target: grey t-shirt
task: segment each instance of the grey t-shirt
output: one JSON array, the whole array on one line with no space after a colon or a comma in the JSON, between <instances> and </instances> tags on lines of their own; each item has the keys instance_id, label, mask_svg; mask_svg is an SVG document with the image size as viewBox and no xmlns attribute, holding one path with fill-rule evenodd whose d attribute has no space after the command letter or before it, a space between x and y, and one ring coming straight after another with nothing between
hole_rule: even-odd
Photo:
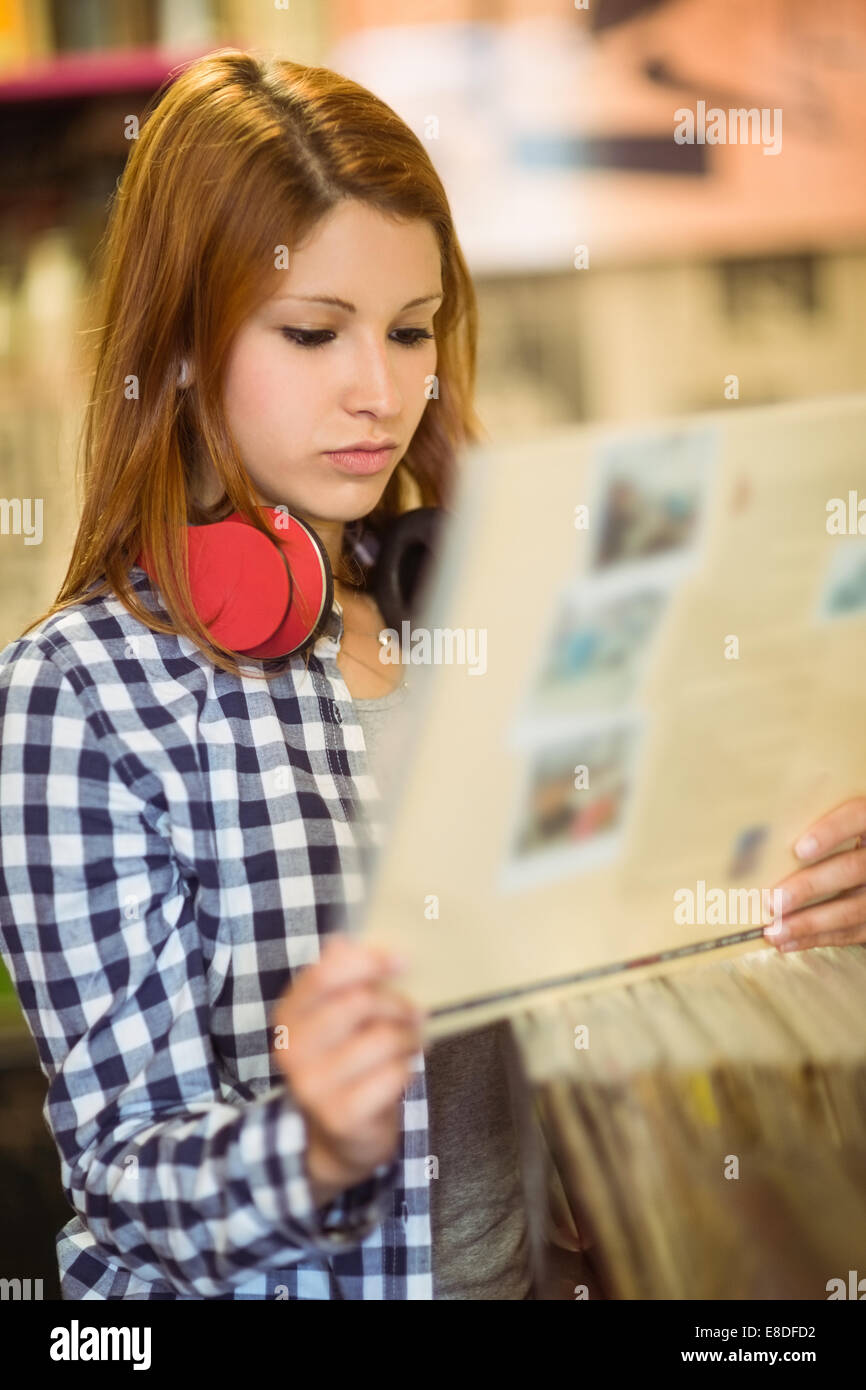
<instances>
[{"instance_id":1,"label":"grey t-shirt","mask_svg":"<svg viewBox=\"0 0 866 1390\"><path fill-rule=\"evenodd\" d=\"M431 1154L438 1162L438 1176L430 1182L434 1300L521 1300L530 1296L532 1281L525 1197L506 1060L506 1022L499 1023L435 1041L425 1050ZM404 684L380 699L353 699L364 733L370 765L385 795L389 788L382 784L386 765L382 753L392 708L403 701L408 687Z\"/></svg>"}]
</instances>

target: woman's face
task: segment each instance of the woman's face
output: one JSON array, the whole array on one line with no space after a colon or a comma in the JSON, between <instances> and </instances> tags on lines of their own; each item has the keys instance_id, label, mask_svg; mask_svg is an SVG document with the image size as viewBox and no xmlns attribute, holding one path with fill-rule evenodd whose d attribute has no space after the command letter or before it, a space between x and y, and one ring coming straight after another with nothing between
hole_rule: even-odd
<instances>
[{"instance_id":1,"label":"woman's face","mask_svg":"<svg viewBox=\"0 0 866 1390\"><path fill-rule=\"evenodd\" d=\"M261 505L285 505L308 521L348 522L371 512L408 447L428 403L424 385L438 365L433 320L442 298L439 246L431 226L421 219L399 224L357 200L342 202L318 224L304 248L293 251L277 293L244 322L231 345L223 400L228 422ZM357 473L328 455L355 445L381 441L394 441L375 473ZM322 297L344 301L343 305L322 302Z\"/></svg>"}]
</instances>

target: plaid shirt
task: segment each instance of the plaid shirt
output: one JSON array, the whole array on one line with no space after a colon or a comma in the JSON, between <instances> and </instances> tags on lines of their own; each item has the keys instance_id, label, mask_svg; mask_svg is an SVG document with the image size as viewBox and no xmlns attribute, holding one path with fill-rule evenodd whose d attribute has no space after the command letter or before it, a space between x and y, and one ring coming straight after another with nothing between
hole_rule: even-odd
<instances>
[{"instance_id":1,"label":"plaid shirt","mask_svg":"<svg viewBox=\"0 0 866 1390\"><path fill-rule=\"evenodd\" d=\"M63 1298L70 1299L428 1299L432 1297L427 1110L423 1051L416 1055L404 1097L401 1139L394 1159L324 1208L315 1208L305 1169L306 1123L271 1055L270 1011L296 971L318 958L323 936L351 928L383 830L361 728L336 660L344 630L338 601L308 663L298 656L272 684L220 671L186 638L155 633L130 615L115 596L88 597L43 622L0 652L0 942L48 1082L44 1114L60 1154L62 1185L75 1213L56 1240ZM149 610L164 614L146 573L135 565L131 581Z\"/></svg>"}]
</instances>

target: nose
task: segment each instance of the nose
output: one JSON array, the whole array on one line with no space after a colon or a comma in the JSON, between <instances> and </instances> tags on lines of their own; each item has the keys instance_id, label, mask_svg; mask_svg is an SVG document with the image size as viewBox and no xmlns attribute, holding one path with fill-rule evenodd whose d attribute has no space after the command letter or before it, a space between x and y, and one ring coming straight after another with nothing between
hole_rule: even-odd
<instances>
[{"instance_id":1,"label":"nose","mask_svg":"<svg viewBox=\"0 0 866 1390\"><path fill-rule=\"evenodd\" d=\"M377 417L398 417L403 407L403 397L395 373L392 351L400 351L399 347L366 337L352 357L351 378L345 391L345 405L351 413L369 412Z\"/></svg>"}]
</instances>

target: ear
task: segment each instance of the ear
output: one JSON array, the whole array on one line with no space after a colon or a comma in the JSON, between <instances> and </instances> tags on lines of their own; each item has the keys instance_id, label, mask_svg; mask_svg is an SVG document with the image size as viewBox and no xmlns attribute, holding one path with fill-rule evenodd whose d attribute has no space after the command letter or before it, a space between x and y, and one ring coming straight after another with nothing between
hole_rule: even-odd
<instances>
[{"instance_id":1,"label":"ear","mask_svg":"<svg viewBox=\"0 0 866 1390\"><path fill-rule=\"evenodd\" d=\"M191 375L188 360L183 357L178 375L177 383L178 389L185 387L191 382Z\"/></svg>"}]
</instances>

